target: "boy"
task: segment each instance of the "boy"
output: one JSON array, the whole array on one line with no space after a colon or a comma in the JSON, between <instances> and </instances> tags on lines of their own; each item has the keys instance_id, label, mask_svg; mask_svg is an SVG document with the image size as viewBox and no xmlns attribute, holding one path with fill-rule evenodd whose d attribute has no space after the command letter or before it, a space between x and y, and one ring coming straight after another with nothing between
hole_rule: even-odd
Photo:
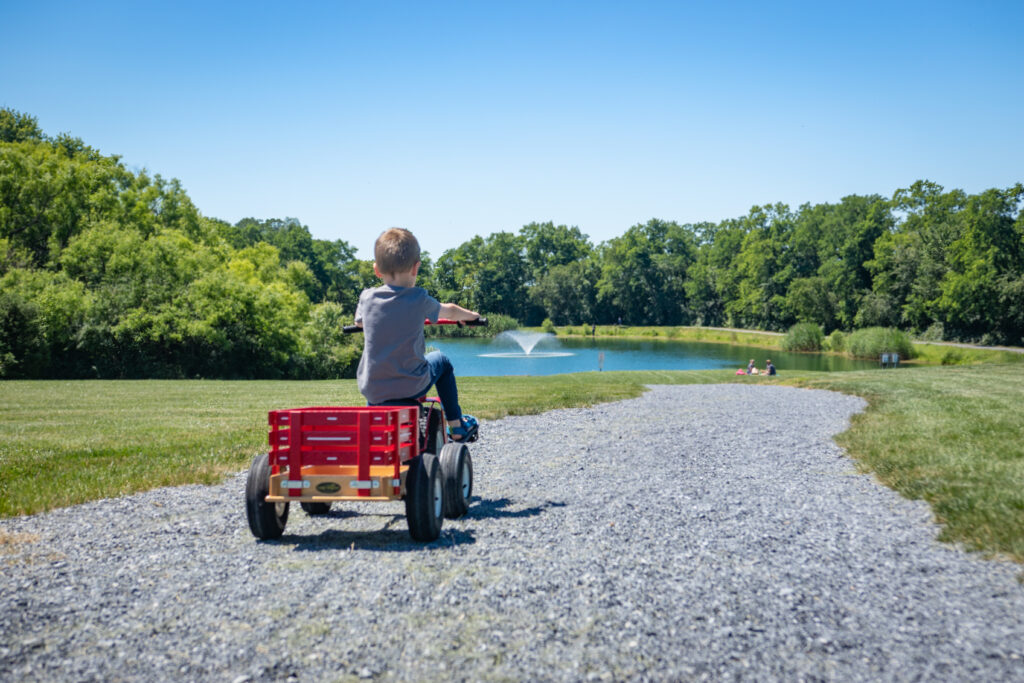
<instances>
[{"instance_id":1,"label":"boy","mask_svg":"<svg viewBox=\"0 0 1024 683\"><path fill-rule=\"evenodd\" d=\"M455 441L475 440L478 430L477 421L471 416L463 416L459 405L454 370L449 360L440 350L425 354L424 319L435 322L440 318L462 321L477 320L480 314L450 303L440 303L415 284L421 263L419 243L409 230L392 228L379 235L374 247L374 272L385 284L361 292L354 322L363 328L365 339L363 352L357 371L357 385L370 405L423 396L434 384L445 412L449 433Z\"/></svg>"}]
</instances>

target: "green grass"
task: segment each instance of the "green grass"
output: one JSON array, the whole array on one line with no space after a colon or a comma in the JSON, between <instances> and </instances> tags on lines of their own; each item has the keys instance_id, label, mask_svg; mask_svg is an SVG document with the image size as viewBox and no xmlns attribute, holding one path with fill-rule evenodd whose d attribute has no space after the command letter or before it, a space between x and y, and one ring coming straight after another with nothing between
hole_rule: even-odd
<instances>
[{"instance_id":1,"label":"green grass","mask_svg":"<svg viewBox=\"0 0 1024 683\"><path fill-rule=\"evenodd\" d=\"M923 343L919 342L914 344L914 349L917 357L911 362L916 365L965 365L982 363L999 364L1012 364L1017 363L1024 364L1024 353L993 349L956 347L952 345Z\"/></svg>"},{"instance_id":2,"label":"green grass","mask_svg":"<svg viewBox=\"0 0 1024 683\"><path fill-rule=\"evenodd\" d=\"M838 440L862 465L905 496L927 500L944 526L943 539L1024 562L1024 423L1019 414L1024 402L1024 363L830 373L787 373L777 378L735 376L732 371L595 373L541 377L459 378L462 404L483 419L589 405L640 395L645 384L750 382L781 383L840 391L865 397L871 405ZM352 380L314 382L120 381L73 381L0 382L0 516L33 513L66 505L168 485L218 482L224 474L245 469L253 454L265 447L267 410L308 405L358 405L362 401Z\"/></svg>"},{"instance_id":3,"label":"green grass","mask_svg":"<svg viewBox=\"0 0 1024 683\"><path fill-rule=\"evenodd\" d=\"M962 543L970 549L1002 554L1024 563L1024 366L1019 364L908 368L896 371L873 371L823 374L793 379L794 385L835 390L862 396L870 402L870 409L854 418L852 428L837 438L837 442L888 486L913 499L923 499L930 504L938 521L943 524L942 540Z\"/></svg>"}]
</instances>

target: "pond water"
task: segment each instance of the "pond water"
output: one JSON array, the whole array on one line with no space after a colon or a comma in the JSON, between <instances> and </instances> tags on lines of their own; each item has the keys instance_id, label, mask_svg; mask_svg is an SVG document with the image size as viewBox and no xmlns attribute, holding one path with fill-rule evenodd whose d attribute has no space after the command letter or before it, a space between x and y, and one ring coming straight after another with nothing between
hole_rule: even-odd
<instances>
[{"instance_id":1,"label":"pond water","mask_svg":"<svg viewBox=\"0 0 1024 683\"><path fill-rule=\"evenodd\" d=\"M602 352L604 371L634 370L698 370L732 368L745 368L751 357L762 371L769 357L780 373L790 370L844 371L873 368L878 365L871 361L855 360L833 355L788 353L777 350L712 343L673 341L648 341L632 339L539 336L521 345L506 332L493 339L459 338L427 338L427 345L444 351L452 361L458 376L544 375L593 371L598 371ZM531 344L530 353L524 351Z\"/></svg>"}]
</instances>

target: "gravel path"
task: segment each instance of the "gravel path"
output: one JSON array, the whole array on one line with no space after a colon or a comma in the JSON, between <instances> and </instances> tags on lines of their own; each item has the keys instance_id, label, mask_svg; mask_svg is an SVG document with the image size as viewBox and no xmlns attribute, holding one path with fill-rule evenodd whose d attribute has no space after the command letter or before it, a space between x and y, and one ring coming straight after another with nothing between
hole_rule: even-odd
<instances>
[{"instance_id":1,"label":"gravel path","mask_svg":"<svg viewBox=\"0 0 1024 683\"><path fill-rule=\"evenodd\" d=\"M216 486L166 489L0 522L0 680L179 680L241 681L370 678L406 680L1024 680L1024 591L1018 565L981 559L935 541L936 529L925 503L908 501L859 473L831 440L865 404L852 396L782 387L726 385L656 387L638 400L485 423L473 453L478 481L469 517L446 524L440 541L424 546L409 542L401 503L336 507L328 518L308 518L295 506L283 540L259 544L249 534L243 510L243 475Z\"/></svg>"}]
</instances>

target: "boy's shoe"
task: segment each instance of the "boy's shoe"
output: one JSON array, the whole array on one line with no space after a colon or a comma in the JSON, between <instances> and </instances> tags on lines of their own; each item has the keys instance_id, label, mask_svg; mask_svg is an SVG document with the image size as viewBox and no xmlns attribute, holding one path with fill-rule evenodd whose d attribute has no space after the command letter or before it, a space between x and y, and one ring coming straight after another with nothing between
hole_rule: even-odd
<instances>
[{"instance_id":1,"label":"boy's shoe","mask_svg":"<svg viewBox=\"0 0 1024 683\"><path fill-rule=\"evenodd\" d=\"M477 420L472 416L468 415L464 415L460 418L461 424L457 427L448 426L448 433L452 441L460 443L466 443L476 441L478 437L479 425Z\"/></svg>"}]
</instances>

